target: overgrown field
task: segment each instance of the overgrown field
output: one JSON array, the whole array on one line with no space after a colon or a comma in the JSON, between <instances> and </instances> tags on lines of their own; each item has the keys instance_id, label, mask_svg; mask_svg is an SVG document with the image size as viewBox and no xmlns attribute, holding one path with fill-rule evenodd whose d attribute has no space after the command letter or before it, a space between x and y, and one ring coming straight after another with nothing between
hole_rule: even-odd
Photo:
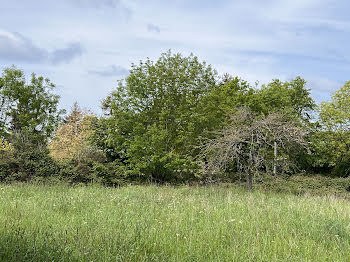
<instances>
[{"instance_id":1,"label":"overgrown field","mask_svg":"<svg viewBox=\"0 0 350 262\"><path fill-rule=\"evenodd\" d=\"M350 202L332 197L312 197L262 192L247 193L243 189L224 187L181 187L131 186L117 189L94 186L83 187L26 185L0 185L0 261L299 261L350 261Z\"/></svg>"}]
</instances>

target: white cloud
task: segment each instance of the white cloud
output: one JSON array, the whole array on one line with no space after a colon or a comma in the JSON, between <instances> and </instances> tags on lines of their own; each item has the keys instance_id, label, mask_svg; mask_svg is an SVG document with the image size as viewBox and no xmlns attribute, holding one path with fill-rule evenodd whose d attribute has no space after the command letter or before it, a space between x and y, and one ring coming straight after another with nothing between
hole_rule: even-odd
<instances>
[{"instance_id":1,"label":"white cloud","mask_svg":"<svg viewBox=\"0 0 350 262\"><path fill-rule=\"evenodd\" d=\"M47 50L38 47L33 44L32 41L18 33L11 33L4 31L0 31L0 58L4 60L11 61L15 62L16 61L22 60L30 62L39 62L45 60L48 54Z\"/></svg>"},{"instance_id":2,"label":"white cloud","mask_svg":"<svg viewBox=\"0 0 350 262\"><path fill-rule=\"evenodd\" d=\"M0 58L4 61L11 63L19 62L38 63L52 63L56 64L61 63L67 63L77 56L82 55L83 51L82 45L79 43L71 43L66 47L59 49L54 50L51 52L44 48L36 46L30 39L18 33L13 33L4 31L0 31Z\"/></svg>"},{"instance_id":3,"label":"white cloud","mask_svg":"<svg viewBox=\"0 0 350 262\"><path fill-rule=\"evenodd\" d=\"M56 64L63 63L67 63L69 62L76 57L80 56L83 54L84 50L83 46L79 43L72 43L67 46L67 47L55 50L49 55L49 59L52 63Z\"/></svg>"},{"instance_id":4,"label":"white cloud","mask_svg":"<svg viewBox=\"0 0 350 262\"><path fill-rule=\"evenodd\" d=\"M171 1L157 0L80 0L46 1L42 0L24 1L20 4L16 1L3 0L0 24L7 30L5 34L0 34L0 60L15 63L19 61L31 62L31 71L41 71L50 70L50 76L62 86L63 101L69 101L75 95L78 101L84 106L88 104L94 109L98 109L99 101L93 101L104 96L115 86L115 82L131 64L147 57L157 59L161 53L169 49L187 55L191 52L210 63L222 73L227 72L241 77L253 83L258 79L263 84L276 77L286 80L299 74L308 80L315 96L326 97L339 84L348 79L350 52L346 45L350 40L350 20L347 13L350 7L349 3L343 0L326 0L321 2L316 0L267 0L257 1L253 0L239 1L219 0L215 2L208 0L175 0ZM47 60L70 64L47 66ZM7 31L21 33L16 35Z\"/></svg>"}]
</instances>

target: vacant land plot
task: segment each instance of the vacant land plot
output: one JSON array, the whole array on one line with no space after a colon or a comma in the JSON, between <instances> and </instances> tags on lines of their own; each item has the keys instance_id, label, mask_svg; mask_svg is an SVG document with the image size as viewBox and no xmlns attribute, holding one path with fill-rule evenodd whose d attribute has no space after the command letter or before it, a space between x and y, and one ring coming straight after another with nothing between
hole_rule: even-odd
<instances>
[{"instance_id":1,"label":"vacant land plot","mask_svg":"<svg viewBox=\"0 0 350 262\"><path fill-rule=\"evenodd\" d=\"M116 189L97 186L80 187L25 185L0 185L0 261L350 261L350 202L332 197L307 197L261 192L248 193L240 189L219 187L178 187L132 186Z\"/></svg>"}]
</instances>

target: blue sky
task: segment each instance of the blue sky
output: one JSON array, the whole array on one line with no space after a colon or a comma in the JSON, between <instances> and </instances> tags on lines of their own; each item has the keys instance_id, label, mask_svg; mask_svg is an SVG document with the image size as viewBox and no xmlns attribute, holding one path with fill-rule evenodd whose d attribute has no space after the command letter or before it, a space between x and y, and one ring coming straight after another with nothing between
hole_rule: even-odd
<instances>
[{"instance_id":1,"label":"blue sky","mask_svg":"<svg viewBox=\"0 0 350 262\"><path fill-rule=\"evenodd\" d=\"M299 75L306 79L314 97L318 101L329 99L329 95L350 79L350 23L350 2L343 0L219 0L215 1L203 0L30 0L0 0L0 70L13 64L25 71L28 75L32 72L48 77L57 85L56 92L61 95L61 107L70 108L75 100L84 107L99 112L100 101L116 86L117 80L125 77L131 64L148 57L155 60L162 53L169 49L187 55L192 52L209 63L221 73L229 73L242 78L253 84L258 80L262 84L274 79L289 80Z\"/></svg>"}]
</instances>

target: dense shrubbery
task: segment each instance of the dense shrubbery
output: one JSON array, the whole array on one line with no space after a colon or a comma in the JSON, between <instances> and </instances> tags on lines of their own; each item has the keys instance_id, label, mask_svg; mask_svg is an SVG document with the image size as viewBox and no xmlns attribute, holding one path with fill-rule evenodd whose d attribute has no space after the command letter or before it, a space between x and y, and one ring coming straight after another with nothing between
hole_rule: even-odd
<instances>
[{"instance_id":1,"label":"dense shrubbery","mask_svg":"<svg viewBox=\"0 0 350 262\"><path fill-rule=\"evenodd\" d=\"M316 107L304 80L299 77L287 82L275 80L259 88L251 86L243 80L227 75L220 77L213 68L193 55L185 57L180 54L173 54L169 51L165 53L155 62L150 60L142 61L137 65L133 64L128 77L119 83L117 87L103 102L104 116L98 117L87 111L81 110L76 104L68 115L62 120L63 111L58 110L58 96L53 93L54 85L47 79L33 75L30 82L26 82L23 72L14 68L5 69L0 80L0 181L26 181L39 177L57 177L73 183L98 181L110 185L118 185L129 181L167 183L177 183L193 181L211 181L236 177L239 170L235 161L228 162L223 169L209 176L203 170L211 159L199 159L202 142L216 138L217 134L226 130L231 123L230 116L234 115L243 106L262 119L270 115L279 114L287 121L297 123L298 127L307 132L310 153L297 147L289 147L287 151L275 151L277 143L267 134L276 134L272 132L266 132L266 144L259 156L264 163L255 171L259 173L269 173L287 164L287 160L294 163L288 168L289 175L301 171L323 173L331 176L346 177L350 175L349 154L350 142L350 108L350 82L334 94L331 102L321 104L319 112L319 120L311 118L317 114ZM242 142L241 147L251 146L256 142L248 143Z\"/></svg>"},{"instance_id":2,"label":"dense shrubbery","mask_svg":"<svg viewBox=\"0 0 350 262\"><path fill-rule=\"evenodd\" d=\"M44 178L52 176L58 176L60 168L58 164L55 160L50 157L49 152L47 148L35 145L28 143L22 144L17 146L18 142L14 144L14 149L6 151L4 150L0 150L0 181L29 181L36 177L42 177Z\"/></svg>"},{"instance_id":3,"label":"dense shrubbery","mask_svg":"<svg viewBox=\"0 0 350 262\"><path fill-rule=\"evenodd\" d=\"M257 181L256 186L258 188L271 191L279 192L296 194L298 195L303 194L307 194L323 196L324 195L336 195L350 199L349 193L350 191L350 178L334 178L325 176L315 175L309 176L297 174L292 176L282 176L276 177L266 176L261 179Z\"/></svg>"}]
</instances>

